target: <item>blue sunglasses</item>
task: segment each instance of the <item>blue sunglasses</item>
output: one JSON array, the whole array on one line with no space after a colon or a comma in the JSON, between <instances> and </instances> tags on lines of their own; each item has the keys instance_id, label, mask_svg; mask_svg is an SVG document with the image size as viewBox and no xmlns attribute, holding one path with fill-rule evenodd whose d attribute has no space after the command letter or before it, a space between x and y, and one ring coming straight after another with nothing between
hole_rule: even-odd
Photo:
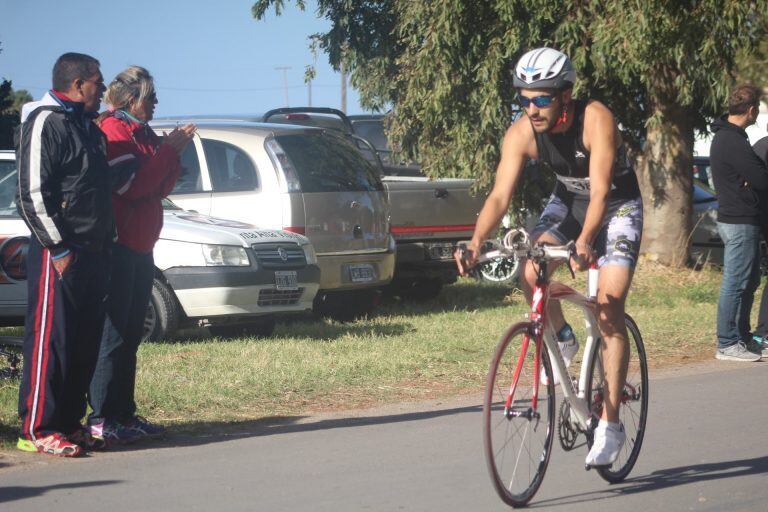
<instances>
[{"instance_id":1,"label":"blue sunglasses","mask_svg":"<svg viewBox=\"0 0 768 512\"><path fill-rule=\"evenodd\" d=\"M551 95L543 95L532 98L526 97L521 95L517 98L520 104L523 108L528 108L532 102L537 108L544 108L549 106L553 101L555 97Z\"/></svg>"}]
</instances>

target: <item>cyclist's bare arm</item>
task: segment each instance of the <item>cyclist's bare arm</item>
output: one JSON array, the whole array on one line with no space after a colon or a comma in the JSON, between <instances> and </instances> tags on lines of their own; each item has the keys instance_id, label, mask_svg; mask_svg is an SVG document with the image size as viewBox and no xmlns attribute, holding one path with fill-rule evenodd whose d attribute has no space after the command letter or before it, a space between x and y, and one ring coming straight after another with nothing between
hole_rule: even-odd
<instances>
[{"instance_id":1,"label":"cyclist's bare arm","mask_svg":"<svg viewBox=\"0 0 768 512\"><path fill-rule=\"evenodd\" d=\"M460 271L464 272L475 265L480 246L497 228L502 218L507 211L526 161L537 157L535 140L530 122L526 116L522 116L509 127L504 137L501 152L501 158L497 168L494 187L487 198L479 215L473 236L464 259L464 265L457 259Z\"/></svg>"},{"instance_id":2,"label":"cyclist's bare arm","mask_svg":"<svg viewBox=\"0 0 768 512\"><path fill-rule=\"evenodd\" d=\"M581 233L576 241L577 263L582 270L587 267L594 257L594 253L590 249L595 238L601 227L606 208L611 185L613 168L617 148L622 142L613 116L609 109L599 102L593 101L587 105L585 112L583 137L586 149L590 152L590 164L589 168L590 184L590 199Z\"/></svg>"}]
</instances>

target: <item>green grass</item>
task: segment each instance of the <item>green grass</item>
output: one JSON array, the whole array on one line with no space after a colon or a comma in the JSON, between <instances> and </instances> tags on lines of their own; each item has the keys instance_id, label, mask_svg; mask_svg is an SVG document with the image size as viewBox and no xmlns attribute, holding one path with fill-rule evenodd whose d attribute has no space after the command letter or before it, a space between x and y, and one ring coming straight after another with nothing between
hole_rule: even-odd
<instances>
[{"instance_id":1,"label":"green grass","mask_svg":"<svg viewBox=\"0 0 768 512\"><path fill-rule=\"evenodd\" d=\"M305 319L278 325L274 337L267 340L245 339L225 341L199 336L170 343L146 343L140 348L137 396L140 412L148 417L184 429L198 429L201 424L249 421L276 415L301 415L313 411L341 409L402 400L438 397L482 389L492 350L507 324L522 320L526 309L520 292L507 286L464 280L446 288L436 300L420 302L390 302L383 304L376 318L343 324ZM627 308L639 324L653 366L711 357L714 349L714 326L720 275L713 271L672 271L645 262L638 271ZM0 381L0 439L11 440L17 427L16 410L17 382ZM585 276L581 274L573 285L579 289L585 288ZM571 277L561 273L558 278L568 283ZM581 321L573 321L578 334Z\"/></svg>"}]
</instances>

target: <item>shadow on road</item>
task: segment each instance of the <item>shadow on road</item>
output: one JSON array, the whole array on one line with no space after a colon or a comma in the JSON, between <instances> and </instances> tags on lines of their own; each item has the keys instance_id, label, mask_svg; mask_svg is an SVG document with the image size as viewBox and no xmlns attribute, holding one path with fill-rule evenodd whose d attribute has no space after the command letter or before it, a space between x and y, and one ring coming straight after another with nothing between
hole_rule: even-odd
<instances>
[{"instance_id":1,"label":"shadow on road","mask_svg":"<svg viewBox=\"0 0 768 512\"><path fill-rule=\"evenodd\" d=\"M332 429L358 427L424 420L467 413L479 413L482 409L481 405L379 416L324 419L312 422L301 422L308 416L276 416L253 421L233 422L208 422L182 424L177 432L172 432L164 438L115 448L115 450L128 451L160 448L165 447L180 447L195 446L246 438L318 431Z\"/></svg>"},{"instance_id":2,"label":"shadow on road","mask_svg":"<svg viewBox=\"0 0 768 512\"><path fill-rule=\"evenodd\" d=\"M117 480L105 480L101 481L77 482L47 486L18 486L0 487L0 503L13 501L36 497L40 496L54 490L83 488L117 484L122 481Z\"/></svg>"},{"instance_id":3,"label":"shadow on road","mask_svg":"<svg viewBox=\"0 0 768 512\"><path fill-rule=\"evenodd\" d=\"M622 483L603 491L584 493L546 500L539 501L529 506L529 508L564 506L589 501L606 499L638 493L655 491L672 487L701 482L768 473L768 456L755 458L702 464L663 469L656 471L648 475L631 478Z\"/></svg>"}]
</instances>

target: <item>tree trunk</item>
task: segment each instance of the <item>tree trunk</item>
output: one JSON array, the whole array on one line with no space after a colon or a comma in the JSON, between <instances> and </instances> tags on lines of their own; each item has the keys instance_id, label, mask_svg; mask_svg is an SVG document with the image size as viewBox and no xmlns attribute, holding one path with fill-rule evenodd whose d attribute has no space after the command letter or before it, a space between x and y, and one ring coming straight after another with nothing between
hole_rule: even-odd
<instances>
[{"instance_id":1,"label":"tree trunk","mask_svg":"<svg viewBox=\"0 0 768 512\"><path fill-rule=\"evenodd\" d=\"M648 126L646 143L639 161L638 177L644 204L644 226L641 252L651 259L676 267L681 267L687 263L692 229L692 176L694 136L691 122L692 116L684 109L674 106L661 106L655 109L655 120Z\"/></svg>"}]
</instances>

